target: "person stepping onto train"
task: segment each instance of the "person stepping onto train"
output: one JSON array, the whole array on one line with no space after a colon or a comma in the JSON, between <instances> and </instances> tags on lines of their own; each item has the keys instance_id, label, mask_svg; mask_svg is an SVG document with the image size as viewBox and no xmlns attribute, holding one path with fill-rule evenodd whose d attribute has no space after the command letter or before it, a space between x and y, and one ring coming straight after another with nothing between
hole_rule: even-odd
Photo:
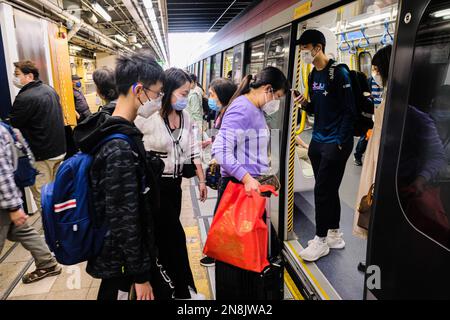
<instances>
[{"instance_id":1,"label":"person stepping onto train","mask_svg":"<svg viewBox=\"0 0 450 320\"><path fill-rule=\"evenodd\" d=\"M270 66L263 69L255 76L246 75L231 100L229 105L223 114L219 132L212 146L212 155L221 166L221 177L218 192L218 202L221 198L227 186L230 182L243 184L246 192L250 197L253 191L258 192L261 185L259 181L271 175L271 165L269 156L270 134L266 119L266 115L270 116L279 110L282 98L288 92L290 85L282 71L277 68ZM255 299L259 300L266 299L268 292L254 289L263 286L265 280L260 273L250 272L233 266L217 260L215 269L216 289L216 300L235 299L241 300L248 299ZM276 256L279 250L277 243L271 233L272 244L271 255ZM279 284L274 284L265 290L277 290Z\"/></svg>"},{"instance_id":2,"label":"person stepping onto train","mask_svg":"<svg viewBox=\"0 0 450 320\"><path fill-rule=\"evenodd\" d=\"M134 122L144 135L143 139L146 150L159 156L164 162L164 171L159 182L161 191L160 206L160 213L155 216L156 234L157 245L159 249L161 263L166 267L175 285L175 299L205 300L205 296L197 292L189 262L188 253L186 245L186 236L180 218L182 203L182 190L181 185L183 177L190 178L197 175L199 179L198 187L201 202L207 199L207 191L204 174L200 159L200 141L198 141L196 131L197 127L186 110L191 86L191 79L187 73L180 69L172 68L165 71L165 82L161 110L146 119L140 116Z\"/></svg>"},{"instance_id":3,"label":"person stepping onto train","mask_svg":"<svg viewBox=\"0 0 450 320\"><path fill-rule=\"evenodd\" d=\"M356 111L354 96L352 90L350 74L344 65L335 65L333 60L328 58L325 52L326 40L324 35L320 31L311 29L304 31L299 40L301 47L301 57L304 63L315 65L309 78L310 98L309 102L302 94L296 99L308 113L313 113L315 117L312 139L308 153L314 171L315 183L314 191L315 203L316 236L308 242L308 246L300 252L301 258L306 261L315 261L329 253L330 249L341 249L345 247L343 236L339 229L341 208L340 207L339 188L342 181L347 161L353 149L353 134ZM330 76L332 72L334 76L332 80Z\"/></svg>"}]
</instances>

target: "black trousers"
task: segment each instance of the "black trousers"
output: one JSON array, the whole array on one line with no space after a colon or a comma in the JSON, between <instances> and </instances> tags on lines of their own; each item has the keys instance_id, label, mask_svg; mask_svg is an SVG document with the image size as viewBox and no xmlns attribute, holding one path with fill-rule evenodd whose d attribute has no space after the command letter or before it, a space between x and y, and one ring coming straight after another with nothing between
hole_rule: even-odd
<instances>
[{"instance_id":1,"label":"black trousers","mask_svg":"<svg viewBox=\"0 0 450 320\"><path fill-rule=\"evenodd\" d=\"M186 244L186 237L180 219L182 200L181 178L176 179L170 178L161 178L161 210L155 217L155 229L156 241L159 251L159 260L164 267L171 278L175 286L175 297L181 299L186 299L191 297L189 290L189 286L196 290L192 273L190 266Z\"/></svg>"},{"instance_id":2,"label":"black trousers","mask_svg":"<svg viewBox=\"0 0 450 320\"><path fill-rule=\"evenodd\" d=\"M97 300L102 301L109 301L118 300L118 294L119 290L125 292L129 292L131 288L133 282L131 277L116 277L118 278L102 279L99 289Z\"/></svg>"},{"instance_id":3,"label":"black trousers","mask_svg":"<svg viewBox=\"0 0 450 320\"><path fill-rule=\"evenodd\" d=\"M341 151L336 144L330 144L320 143L313 140L310 145L308 154L313 168L315 179L314 195L315 199L316 225L316 235L320 237L326 237L329 229L338 229L340 222L340 215L341 211L339 193L339 188L341 184L345 170L345 166L353 148L353 139L342 145Z\"/></svg>"}]
</instances>

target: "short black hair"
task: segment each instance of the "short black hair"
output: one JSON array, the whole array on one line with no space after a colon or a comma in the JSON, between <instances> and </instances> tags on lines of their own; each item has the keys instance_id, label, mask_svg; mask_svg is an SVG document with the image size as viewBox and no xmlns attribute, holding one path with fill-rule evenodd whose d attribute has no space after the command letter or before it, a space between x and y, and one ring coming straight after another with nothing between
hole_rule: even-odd
<instances>
[{"instance_id":1,"label":"short black hair","mask_svg":"<svg viewBox=\"0 0 450 320\"><path fill-rule=\"evenodd\" d=\"M193 82L197 83L197 76L194 74L193 73L189 74L189 75L192 81Z\"/></svg>"},{"instance_id":2,"label":"short black hair","mask_svg":"<svg viewBox=\"0 0 450 320\"><path fill-rule=\"evenodd\" d=\"M115 76L114 71L107 67L103 67L103 68L95 70L93 74L93 80L100 94L108 101L115 101L118 97L118 93L116 85Z\"/></svg>"},{"instance_id":3,"label":"short black hair","mask_svg":"<svg viewBox=\"0 0 450 320\"><path fill-rule=\"evenodd\" d=\"M162 99L162 105L160 113L162 118L166 119L172 110L171 99L173 92L184 85L187 82L191 83L192 81L191 77L184 70L177 68L170 68L164 72L165 78L164 91L164 95Z\"/></svg>"},{"instance_id":4,"label":"short black hair","mask_svg":"<svg viewBox=\"0 0 450 320\"><path fill-rule=\"evenodd\" d=\"M38 80L39 78L39 71L34 62L29 60L24 60L26 61L19 61L14 63L14 66L20 70L23 74L33 74L34 78L34 80Z\"/></svg>"},{"instance_id":5,"label":"short black hair","mask_svg":"<svg viewBox=\"0 0 450 320\"><path fill-rule=\"evenodd\" d=\"M229 79L219 78L215 78L210 84L210 89L212 89L216 94L222 106L227 107L232 97L236 91L237 89L237 85L230 80Z\"/></svg>"},{"instance_id":6,"label":"short black hair","mask_svg":"<svg viewBox=\"0 0 450 320\"><path fill-rule=\"evenodd\" d=\"M322 50L325 54L326 40L326 39L324 35L321 31L314 29L309 29L304 31L300 37L299 42L300 45L305 45L312 44L314 47L321 43L323 49Z\"/></svg>"},{"instance_id":7,"label":"short black hair","mask_svg":"<svg viewBox=\"0 0 450 320\"><path fill-rule=\"evenodd\" d=\"M383 86L386 86L388 78L389 72L390 60L392 51L392 47L390 44L378 50L373 57L372 61L372 65L377 67L380 73L383 82Z\"/></svg>"},{"instance_id":8,"label":"short black hair","mask_svg":"<svg viewBox=\"0 0 450 320\"><path fill-rule=\"evenodd\" d=\"M115 75L117 87L119 95L127 95L128 92L131 86L140 81L146 88L155 84L159 81L164 82L164 71L153 56L147 51L141 50L128 55L124 55L117 58L116 70Z\"/></svg>"}]
</instances>

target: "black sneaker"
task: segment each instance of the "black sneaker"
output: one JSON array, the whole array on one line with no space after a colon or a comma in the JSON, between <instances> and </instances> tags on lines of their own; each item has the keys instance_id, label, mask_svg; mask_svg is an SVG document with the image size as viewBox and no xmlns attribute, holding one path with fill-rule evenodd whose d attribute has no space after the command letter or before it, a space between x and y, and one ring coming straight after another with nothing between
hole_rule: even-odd
<instances>
[{"instance_id":1,"label":"black sneaker","mask_svg":"<svg viewBox=\"0 0 450 320\"><path fill-rule=\"evenodd\" d=\"M354 158L354 164L357 166L362 166L363 162L362 164L362 160Z\"/></svg>"},{"instance_id":2,"label":"black sneaker","mask_svg":"<svg viewBox=\"0 0 450 320\"><path fill-rule=\"evenodd\" d=\"M200 260L200 264L205 267L211 267L215 266L215 259L207 256L206 256Z\"/></svg>"}]
</instances>

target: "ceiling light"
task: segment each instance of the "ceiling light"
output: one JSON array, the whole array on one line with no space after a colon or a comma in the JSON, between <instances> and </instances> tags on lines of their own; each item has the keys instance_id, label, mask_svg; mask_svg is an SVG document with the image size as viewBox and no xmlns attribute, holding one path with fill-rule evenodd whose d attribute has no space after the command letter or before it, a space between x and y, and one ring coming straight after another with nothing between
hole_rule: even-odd
<instances>
[{"instance_id":1,"label":"ceiling light","mask_svg":"<svg viewBox=\"0 0 450 320\"><path fill-rule=\"evenodd\" d=\"M140 49L142 48L142 45L140 43L136 43L135 46Z\"/></svg>"},{"instance_id":2,"label":"ceiling light","mask_svg":"<svg viewBox=\"0 0 450 320\"><path fill-rule=\"evenodd\" d=\"M127 41L127 39L122 36L123 35L118 34L114 36L115 38L116 39L124 43L128 42Z\"/></svg>"},{"instance_id":3,"label":"ceiling light","mask_svg":"<svg viewBox=\"0 0 450 320\"><path fill-rule=\"evenodd\" d=\"M77 51L81 51L84 49L80 47L75 45L71 45L70 48L73 50Z\"/></svg>"},{"instance_id":4,"label":"ceiling light","mask_svg":"<svg viewBox=\"0 0 450 320\"><path fill-rule=\"evenodd\" d=\"M156 21L157 19L153 8L149 9L147 9L147 11L149 18L150 21Z\"/></svg>"},{"instance_id":5,"label":"ceiling light","mask_svg":"<svg viewBox=\"0 0 450 320\"><path fill-rule=\"evenodd\" d=\"M143 0L144 7L147 9L149 9L153 7L153 5L152 0Z\"/></svg>"},{"instance_id":6,"label":"ceiling light","mask_svg":"<svg viewBox=\"0 0 450 320\"><path fill-rule=\"evenodd\" d=\"M352 22L348 23L351 25L349 26L359 26L363 24L368 24L372 22L383 20L390 17L391 15L390 11L385 13L373 16L368 16L370 17L365 18Z\"/></svg>"},{"instance_id":7,"label":"ceiling light","mask_svg":"<svg viewBox=\"0 0 450 320\"><path fill-rule=\"evenodd\" d=\"M103 19L109 22L113 19L111 17L104 8L96 2L95 2L91 4L96 13L100 15Z\"/></svg>"},{"instance_id":8,"label":"ceiling light","mask_svg":"<svg viewBox=\"0 0 450 320\"><path fill-rule=\"evenodd\" d=\"M450 9L443 9L445 10L440 10L432 13L429 15L435 18L439 18L444 17L444 19L449 19L445 17L450 15Z\"/></svg>"}]
</instances>

